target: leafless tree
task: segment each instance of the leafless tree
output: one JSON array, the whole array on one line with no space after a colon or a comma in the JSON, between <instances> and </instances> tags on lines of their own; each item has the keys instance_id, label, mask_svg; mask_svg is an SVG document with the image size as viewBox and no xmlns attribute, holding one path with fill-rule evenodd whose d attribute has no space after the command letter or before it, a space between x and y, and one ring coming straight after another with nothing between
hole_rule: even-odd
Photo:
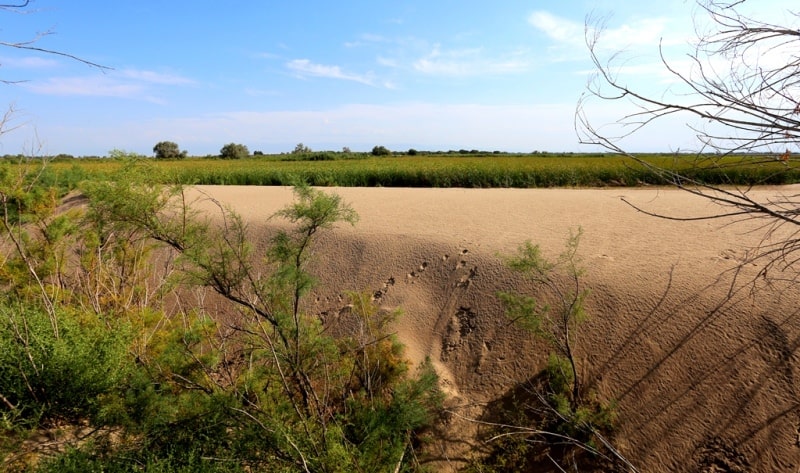
<instances>
[{"instance_id":1,"label":"leafless tree","mask_svg":"<svg viewBox=\"0 0 800 473\"><path fill-rule=\"evenodd\" d=\"M699 0L695 28L697 38L687 58L668 57L662 41L658 48L660 59L673 84L670 91L646 92L644 84L630 85L620 72L625 63L619 53L603 59L601 45L603 28L599 21L588 20L586 30L587 44L596 72L578 105L576 116L576 127L582 142L621 154L646 167L674 186L721 205L720 210L705 216L686 218L680 216L658 214L659 217L681 220L732 218L743 220L762 219L768 238L781 228L781 239L763 245L752 257L766 261L765 270L778 266L784 269L793 267L800 259L800 197L797 191L778 192L771 198L756 197L751 188L707 182L682 171L657 165L625 149L624 139L646 128L655 128L678 116L691 129L700 144L692 153L679 155L679 159L692 160L698 166L715 167L724 173L742 166L771 166L778 173L795 171L799 164L795 157L800 149L800 8L786 12L781 25L743 13L752 2L745 0ZM622 132L613 135L589 118L589 102L596 101L630 105L634 111L621 117L613 126Z\"/></svg>"}]
</instances>

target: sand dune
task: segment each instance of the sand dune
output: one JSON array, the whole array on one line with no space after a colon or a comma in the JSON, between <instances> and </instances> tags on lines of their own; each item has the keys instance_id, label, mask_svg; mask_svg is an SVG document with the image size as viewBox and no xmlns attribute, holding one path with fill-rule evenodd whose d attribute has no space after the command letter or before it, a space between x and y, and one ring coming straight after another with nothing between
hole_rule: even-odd
<instances>
[{"instance_id":1,"label":"sand dune","mask_svg":"<svg viewBox=\"0 0 800 473\"><path fill-rule=\"evenodd\" d=\"M583 329L579 354L584 376L604 398L618 401L619 423L615 439L622 452L643 471L797 471L800 466L800 397L794 373L800 336L797 290L788 284L765 288L757 265L739 266L749 249L759 244L764 233L757 222L704 221L678 222L649 217L623 202L621 196L649 210L684 217L718 213L719 209L704 200L673 189L442 189L334 188L361 216L356 227L340 225L321 238L314 270L323 283L310 300L308 309L335 321L345 290L370 290L386 308L402 307L404 314L396 328L413 361L431 357L450 396L447 404L468 417L479 417L484 406L542 369L547 348L507 322L495 295L499 289L533 290L504 267L498 254L509 254L526 239L539 244L547 256L558 255L571 229L582 227L584 234L579 251L587 271L585 282L592 292L587 305L592 318ZM255 239L266 237L270 215L291 201L291 189L262 187L202 187L198 190L237 210L251 225ZM439 467L457 466L467 451L460 442L474 434L474 425L455 419L432 450L439 453ZM765 195L799 190L795 188L772 188L753 191Z\"/></svg>"}]
</instances>

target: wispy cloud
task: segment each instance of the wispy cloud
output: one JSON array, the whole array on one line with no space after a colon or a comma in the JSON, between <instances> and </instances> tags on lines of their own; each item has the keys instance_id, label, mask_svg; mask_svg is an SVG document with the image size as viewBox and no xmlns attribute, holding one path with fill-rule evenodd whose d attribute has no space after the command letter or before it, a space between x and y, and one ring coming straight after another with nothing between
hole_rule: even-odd
<instances>
[{"instance_id":1,"label":"wispy cloud","mask_svg":"<svg viewBox=\"0 0 800 473\"><path fill-rule=\"evenodd\" d=\"M377 63L382 66L391 68L395 68L399 67L399 63L396 59L383 57L384 56L379 56L375 59Z\"/></svg>"},{"instance_id":2,"label":"wispy cloud","mask_svg":"<svg viewBox=\"0 0 800 473\"><path fill-rule=\"evenodd\" d=\"M583 44L584 26L577 22L561 17L557 16L545 11L536 11L529 16L528 21L531 25L544 33L549 37L559 43L576 44Z\"/></svg>"},{"instance_id":3,"label":"wispy cloud","mask_svg":"<svg viewBox=\"0 0 800 473\"><path fill-rule=\"evenodd\" d=\"M161 86L179 86L196 84L194 80L179 75L136 69L125 69L118 71L112 71L108 73L83 76L61 77L51 77L43 80L31 81L23 85L32 92L46 95L110 97L141 100L159 103L164 103L163 99L158 98L156 87Z\"/></svg>"},{"instance_id":4,"label":"wispy cloud","mask_svg":"<svg viewBox=\"0 0 800 473\"><path fill-rule=\"evenodd\" d=\"M360 35L359 39L354 41L349 41L344 43L345 47L352 48L359 47L367 45L385 43L390 42L390 40L382 36L374 34L368 33Z\"/></svg>"},{"instance_id":5,"label":"wispy cloud","mask_svg":"<svg viewBox=\"0 0 800 473\"><path fill-rule=\"evenodd\" d=\"M530 68L531 64L522 53L518 52L498 58L489 58L481 48L450 50L444 51L437 45L430 53L414 62L413 67L416 71L426 74L437 75L462 76L494 75L524 72Z\"/></svg>"},{"instance_id":6,"label":"wispy cloud","mask_svg":"<svg viewBox=\"0 0 800 473\"><path fill-rule=\"evenodd\" d=\"M333 65L316 64L307 59L295 59L286 64L287 68L300 77L306 78L309 77L316 77L334 79L357 82L365 85L374 86L375 80L372 74L359 74L344 71L341 67Z\"/></svg>"},{"instance_id":7,"label":"wispy cloud","mask_svg":"<svg viewBox=\"0 0 800 473\"><path fill-rule=\"evenodd\" d=\"M59 64L57 60L32 56L26 57L0 57L0 66L9 68L30 69L43 69L55 67Z\"/></svg>"},{"instance_id":8,"label":"wispy cloud","mask_svg":"<svg viewBox=\"0 0 800 473\"><path fill-rule=\"evenodd\" d=\"M536 11L527 18L529 23L555 42L555 47L576 49L586 52L586 35L599 34L600 40L597 46L603 50L618 51L634 49L645 47L654 47L681 44L685 44L689 37L689 31L683 28L675 29L673 21L666 17L639 18L610 28L602 17L594 21L590 21L588 25L544 11Z\"/></svg>"},{"instance_id":9,"label":"wispy cloud","mask_svg":"<svg viewBox=\"0 0 800 473\"><path fill-rule=\"evenodd\" d=\"M275 59L280 59L281 56L279 54L268 52L260 52L254 54L254 57L260 59L266 59L270 60Z\"/></svg>"},{"instance_id":10,"label":"wispy cloud","mask_svg":"<svg viewBox=\"0 0 800 473\"><path fill-rule=\"evenodd\" d=\"M82 77L55 77L42 81L29 82L23 86L35 93L49 95L72 96L87 96L133 98L140 95L144 91L144 87L140 84L121 82L105 76L86 76Z\"/></svg>"},{"instance_id":11,"label":"wispy cloud","mask_svg":"<svg viewBox=\"0 0 800 473\"><path fill-rule=\"evenodd\" d=\"M123 69L119 74L122 78L156 84L169 85L185 85L194 84L195 81L182 76L168 73L161 73L147 70L127 69Z\"/></svg>"}]
</instances>

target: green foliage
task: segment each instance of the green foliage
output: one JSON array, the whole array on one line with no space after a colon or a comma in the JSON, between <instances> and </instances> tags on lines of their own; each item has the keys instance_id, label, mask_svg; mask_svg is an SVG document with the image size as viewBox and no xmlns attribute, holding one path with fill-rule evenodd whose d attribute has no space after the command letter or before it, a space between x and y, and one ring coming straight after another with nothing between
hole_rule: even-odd
<instances>
[{"instance_id":1,"label":"green foliage","mask_svg":"<svg viewBox=\"0 0 800 473\"><path fill-rule=\"evenodd\" d=\"M88 448L78 449L72 448L63 454L45 461L34 470L37 473L132 473L137 472L160 473L242 473L250 471L243 466L223 459L205 459L198 453L192 452L184 458L180 457L165 457L149 454L135 461L124 452L106 452L96 448Z\"/></svg>"},{"instance_id":2,"label":"green foliage","mask_svg":"<svg viewBox=\"0 0 800 473\"><path fill-rule=\"evenodd\" d=\"M221 225L213 225L192 211L180 186L165 187L155 162L121 159L105 179L84 182L85 212L57 213L57 192L11 167L0 168L0 192L6 231L15 248L0 269L10 299L0 309L0 403L6 437L0 444L0 453L9 453L4 465L25 465L25 449L14 454L27 434L60 423L90 426L96 434L86 443L69 442L65 452L39 463L39 471L268 471L380 471L411 465L423 431L433 420L441 402L436 375L428 363L413 373L388 325L400 314L379 312L368 294L352 293L352 315L359 330L333 338L317 317L302 312L302 300L316 280L307 270L317 235L340 222L355 224L358 215L338 197L307 187L296 188L296 201L275 215L291 227L275 233L263 255L254 255L243 219L222 208ZM210 288L231 304L227 311L239 315L222 323L200 308L183 306L185 293ZM166 294L178 288L170 300L180 300L180 312L167 312ZM157 271L152 263L156 255L163 259ZM114 429L116 438L104 436L108 429Z\"/></svg>"},{"instance_id":3,"label":"green foliage","mask_svg":"<svg viewBox=\"0 0 800 473\"><path fill-rule=\"evenodd\" d=\"M317 151L319 152L295 153L284 154L279 156L279 161L284 162L309 161L334 161L360 159L366 159L367 155L362 153L358 153L344 152L338 153L330 151Z\"/></svg>"},{"instance_id":4,"label":"green foliage","mask_svg":"<svg viewBox=\"0 0 800 473\"><path fill-rule=\"evenodd\" d=\"M221 159L240 159L245 158L249 156L249 152L248 147L242 144L230 143L223 146L220 151L220 155L219 155Z\"/></svg>"},{"instance_id":5,"label":"green foliage","mask_svg":"<svg viewBox=\"0 0 800 473\"><path fill-rule=\"evenodd\" d=\"M4 330L10 341L3 341L2 365L14 370L0 372L0 391L15 410L7 419L27 419L27 427L40 428L42 419L60 419L119 429L120 441L98 439L42 463L42 471L131 471L240 471L246 465L254 471L382 471L414 461L410 451L421 441L420 432L432 422L441 402L436 376L428 363L411 375L400 344L387 330L397 314L379 312L367 294L354 293L352 314L361 329L335 338L328 334L318 318L301 312L301 301L316 279L307 270L316 236L339 222L354 224L358 215L338 197L307 187L296 188L296 201L275 215L291 224L291 229L276 232L257 271L243 220L224 209L220 227L200 219L190 210L180 187L165 188L157 184L159 177L147 163L133 160L117 168L108 180L84 183L89 202L85 217L71 222L82 227L79 233L55 217L49 235L75 234L79 269L86 279L70 298L57 302L80 316L82 331L57 310L61 333L57 334L44 310L20 318L8 317L16 331ZM173 251L171 272L187 287L207 286L229 301L241 318L222 324L200 310L187 309L176 315L167 314L149 289L154 277L148 264L154 254ZM28 364L43 375L16 373L26 362L27 351L45 360ZM51 382L64 384L64 396L53 400ZM37 345L20 336L22 328L37 335ZM75 386L56 376L59 372L71 377ZM55 373L40 370L43 363L58 369Z\"/></svg>"},{"instance_id":6,"label":"green foliage","mask_svg":"<svg viewBox=\"0 0 800 473\"><path fill-rule=\"evenodd\" d=\"M179 146L177 143L169 141L161 141L152 148L156 159L183 159L187 157L187 151L181 151Z\"/></svg>"},{"instance_id":7,"label":"green foliage","mask_svg":"<svg viewBox=\"0 0 800 473\"><path fill-rule=\"evenodd\" d=\"M126 161L143 159L146 157L135 152L131 152L119 149L113 149L108 152L108 158L114 160L122 161Z\"/></svg>"},{"instance_id":8,"label":"green foliage","mask_svg":"<svg viewBox=\"0 0 800 473\"><path fill-rule=\"evenodd\" d=\"M132 367L132 360L127 356L131 337L129 328L119 324L111 328L94 318L58 310L59 332L57 337L52 328L49 316L43 311L15 306L2 305L0 309L0 393L2 397L4 422L17 428L58 420L71 421L97 417L102 407L103 398L114 394Z\"/></svg>"},{"instance_id":9,"label":"green foliage","mask_svg":"<svg viewBox=\"0 0 800 473\"><path fill-rule=\"evenodd\" d=\"M391 154L390 150L384 146L376 146L372 148L371 154L374 156L387 156Z\"/></svg>"},{"instance_id":10,"label":"green foliage","mask_svg":"<svg viewBox=\"0 0 800 473\"><path fill-rule=\"evenodd\" d=\"M549 343L559 360L564 359L568 363L569 379L569 402L574 407L580 403L581 385L576 364L574 351L576 347L579 326L586 318L583 301L589 292L581 287L581 278L584 272L577 253L582 230L578 231L570 234L565 249L555 262L551 262L542 256L540 248L528 242L519 247L517 255L507 258L506 263L510 269L521 274L546 293L542 296L550 300L545 304L530 296L511 292L502 292L498 295L506 309L506 314L513 321ZM556 271L563 271L569 281L563 283L558 280Z\"/></svg>"}]
</instances>

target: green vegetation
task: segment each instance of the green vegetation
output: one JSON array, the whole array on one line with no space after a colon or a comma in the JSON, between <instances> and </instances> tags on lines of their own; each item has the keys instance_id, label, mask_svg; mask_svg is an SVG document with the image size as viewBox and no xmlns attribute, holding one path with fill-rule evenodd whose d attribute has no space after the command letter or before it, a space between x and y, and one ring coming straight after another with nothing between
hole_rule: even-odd
<instances>
[{"instance_id":1,"label":"green vegetation","mask_svg":"<svg viewBox=\"0 0 800 473\"><path fill-rule=\"evenodd\" d=\"M577 253L581 230L570 235L564 252L554 261L546 260L538 246L527 242L520 247L517 254L506 259L507 265L533 283L534 295L503 291L499 296L511 321L547 344L550 352L545 368L528 382L516 387L505 400L488 411L496 417L485 434L493 440L486 456L477 460L471 469L477 471L504 471L509 468L534 471L547 460L563 465L571 464L576 470L601 467L606 471L624 460L605 439L605 435L612 432L615 413L613 403L602 403L583 381L577 355L580 327L587 318L583 303L589 292L580 284L584 273Z\"/></svg>"},{"instance_id":2,"label":"green vegetation","mask_svg":"<svg viewBox=\"0 0 800 473\"><path fill-rule=\"evenodd\" d=\"M297 187L296 202L274 215L288 223L259 250L251 246L245 221L224 208L213 222L194 212L183 191L182 184L286 184L498 187L515 186L637 185L654 178L645 169L632 169L617 157L562 155L453 154L371 157L368 153L308 152L232 160L199 159L157 160L114 149L105 160L64 157L55 162L10 158L0 161L1 258L0 285L6 297L0 304L0 457L5 471L410 471L418 469L416 450L424 442L442 401L435 373L427 362L413 373L388 325L398 314L379 312L367 294L350 293L348 333L331 336L318 318L303 312L303 303L315 281L308 269L317 235L336 224L355 224L357 215L337 197L306 186ZM476 468L480 471L499 471L544 458L579 458L592 463L622 461L604 437L613 426L614 405L601 401L581 379L574 352L584 312L576 234L556 262L545 260L537 247L526 243L508 265L536 283L536 294L501 294L509 317L548 344L551 353L541 372L488 410L500 418L482 419L502 428L488 433L495 440ZM727 179L761 183L794 182L796 171L785 163L766 160L745 165L731 157L699 161L652 155L651 162ZM60 437L60 449L45 456L35 448L39 437ZM216 296L213 314L191 299ZM66 194L85 205L63 205Z\"/></svg>"},{"instance_id":3,"label":"green vegetation","mask_svg":"<svg viewBox=\"0 0 800 473\"><path fill-rule=\"evenodd\" d=\"M233 143L228 143L221 148L219 156L222 159L242 159L248 157L250 153L248 149L245 145L241 144Z\"/></svg>"},{"instance_id":4,"label":"green vegetation","mask_svg":"<svg viewBox=\"0 0 800 473\"><path fill-rule=\"evenodd\" d=\"M317 318L300 310L315 278L307 270L318 234L338 223L356 223L357 215L337 197L306 187L298 187L296 201L275 215L291 226L275 233L266 248L258 252L249 243L246 224L232 212L222 209L218 221L206 220L193 211L180 186L163 186L163 171L154 160L133 160L120 163L104 180L83 181L82 192L86 205L70 210L58 209L64 189L44 184L40 162L0 166L0 209L3 215L1 285L6 297L0 304L0 460L3 471L177 471L224 472L265 471L409 471L417 469L415 450L424 440L425 428L432 423L442 401L434 371L427 363L412 371L388 325L399 314L379 312L368 294L350 294L354 331L333 338ZM209 313L191 298L212 292L219 298ZM57 439L46 444L60 446L44 455L38 448L40 436Z\"/></svg>"},{"instance_id":5,"label":"green vegetation","mask_svg":"<svg viewBox=\"0 0 800 473\"><path fill-rule=\"evenodd\" d=\"M667 184L663 174L654 173L651 168L668 169L711 185L735 185L782 184L800 182L800 171L792 164L766 157L760 160L738 156L719 157L715 156L694 157L675 155L650 155L642 158L646 166L633 163L625 157L614 155L549 154L541 153L522 155L489 153L485 154L428 153L418 152L414 155L398 155L375 157L368 153L348 153L328 151L308 152L275 155L249 156L241 159L217 160L195 158L176 161L160 161L154 164L161 172L163 183L233 185L292 185L300 181L313 186L390 187L538 188L545 187L586 187L660 185ZM85 159L71 159L52 163L50 167L55 174L79 172L89 178L106 178L120 166L119 160Z\"/></svg>"},{"instance_id":6,"label":"green vegetation","mask_svg":"<svg viewBox=\"0 0 800 473\"><path fill-rule=\"evenodd\" d=\"M379 146L374 146L371 152L372 156L387 156L391 155L391 151L387 148L384 146L377 145Z\"/></svg>"},{"instance_id":7,"label":"green vegetation","mask_svg":"<svg viewBox=\"0 0 800 473\"><path fill-rule=\"evenodd\" d=\"M181 151L177 143L169 141L163 141L156 144L152 149L156 159L183 159L187 157L187 151Z\"/></svg>"}]
</instances>

